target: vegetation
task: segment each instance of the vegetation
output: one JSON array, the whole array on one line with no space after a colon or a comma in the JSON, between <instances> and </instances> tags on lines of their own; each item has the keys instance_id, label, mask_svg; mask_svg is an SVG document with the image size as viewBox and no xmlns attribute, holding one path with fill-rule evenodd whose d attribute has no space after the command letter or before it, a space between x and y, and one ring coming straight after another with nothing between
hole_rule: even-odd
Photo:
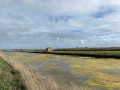
<instances>
[{"instance_id":1,"label":"vegetation","mask_svg":"<svg viewBox=\"0 0 120 90\"><path fill-rule=\"evenodd\" d=\"M67 55L73 55L86 56L94 57L103 58L120 58L120 51L55 51L53 52L45 52L48 53L56 54Z\"/></svg>"},{"instance_id":2,"label":"vegetation","mask_svg":"<svg viewBox=\"0 0 120 90\"><path fill-rule=\"evenodd\" d=\"M78 47L76 48L62 48L54 49L54 51L120 51L120 47L105 47L91 48L86 47L82 48L83 47L79 48Z\"/></svg>"},{"instance_id":3,"label":"vegetation","mask_svg":"<svg viewBox=\"0 0 120 90\"><path fill-rule=\"evenodd\" d=\"M8 63L4 61L0 58L0 90L25 90L25 88L21 81L20 80L19 73L13 69L9 64L8 66Z\"/></svg>"},{"instance_id":4,"label":"vegetation","mask_svg":"<svg viewBox=\"0 0 120 90\"><path fill-rule=\"evenodd\" d=\"M37 72L31 68L26 64L20 61L15 61L13 58L11 59L1 54L0 53L0 57L10 65L16 70L18 71L20 76L21 76L21 79L27 90L57 90L56 87L56 83L55 85L54 80L47 78L43 77ZM14 88L16 89L12 88L14 89L0 89L1 90L20 90L22 89L18 89ZM8 80L12 79L11 78L10 76L9 78L5 78ZM14 85L18 84L19 86L19 83L17 83ZM13 70L12 73L14 74ZM24 90L23 88L22 90Z\"/></svg>"},{"instance_id":5,"label":"vegetation","mask_svg":"<svg viewBox=\"0 0 120 90\"><path fill-rule=\"evenodd\" d=\"M120 56L120 51L57 51L55 52L68 53L77 53L90 54L103 55L113 55Z\"/></svg>"}]
</instances>

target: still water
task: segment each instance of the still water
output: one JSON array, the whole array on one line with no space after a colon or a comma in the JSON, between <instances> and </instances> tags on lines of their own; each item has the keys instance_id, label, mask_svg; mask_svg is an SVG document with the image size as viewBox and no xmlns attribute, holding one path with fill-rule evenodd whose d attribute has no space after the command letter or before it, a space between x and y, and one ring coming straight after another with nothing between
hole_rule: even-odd
<instances>
[{"instance_id":1,"label":"still water","mask_svg":"<svg viewBox=\"0 0 120 90\"><path fill-rule=\"evenodd\" d=\"M28 53L18 52L5 52L4 54L9 58L13 59L14 60L25 62L27 64L32 68L36 70L42 75L46 77L50 77L55 80L57 84L61 86L61 90L100 90L120 90L120 60L118 59L109 59L88 57L72 56L61 55L45 54ZM73 88L75 89L70 89Z\"/></svg>"}]
</instances>

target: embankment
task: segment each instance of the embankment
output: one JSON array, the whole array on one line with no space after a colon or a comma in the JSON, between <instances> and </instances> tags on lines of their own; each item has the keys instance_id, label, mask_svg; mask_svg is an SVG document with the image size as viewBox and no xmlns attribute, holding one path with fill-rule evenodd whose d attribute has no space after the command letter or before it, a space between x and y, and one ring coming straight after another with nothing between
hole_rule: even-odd
<instances>
[{"instance_id":1,"label":"embankment","mask_svg":"<svg viewBox=\"0 0 120 90\"><path fill-rule=\"evenodd\" d=\"M0 90L26 90L25 85L23 85L22 81L20 79L19 72L13 69L14 68L2 59L0 57Z\"/></svg>"},{"instance_id":2,"label":"embankment","mask_svg":"<svg viewBox=\"0 0 120 90\"><path fill-rule=\"evenodd\" d=\"M48 54L52 54L65 55L69 55L82 56L92 57L101 58L113 58L120 59L120 55L111 55L103 54L99 54L95 53L97 54L93 53L94 54L88 53L78 53L64 52L59 52L53 51L55 52L30 52L33 53L41 53Z\"/></svg>"},{"instance_id":3,"label":"embankment","mask_svg":"<svg viewBox=\"0 0 120 90\"><path fill-rule=\"evenodd\" d=\"M32 69L27 65L21 62L16 61L9 59L3 55L0 55L1 58L9 64L16 70L19 72L21 79L24 85L26 86L27 90L58 90L57 87L56 83L54 82L55 81L49 78L46 78L42 76L36 71Z\"/></svg>"}]
</instances>

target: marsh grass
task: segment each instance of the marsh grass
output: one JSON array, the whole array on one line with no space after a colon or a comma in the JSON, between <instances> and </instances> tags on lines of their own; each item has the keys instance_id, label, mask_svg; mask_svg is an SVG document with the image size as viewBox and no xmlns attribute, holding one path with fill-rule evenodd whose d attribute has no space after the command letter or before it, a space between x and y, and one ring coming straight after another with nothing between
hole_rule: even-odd
<instances>
[{"instance_id":1,"label":"marsh grass","mask_svg":"<svg viewBox=\"0 0 120 90\"><path fill-rule=\"evenodd\" d=\"M9 65L8 66L7 62L3 61L0 57L0 90L25 90L25 87L22 83L19 76L19 73L15 70Z\"/></svg>"},{"instance_id":2,"label":"marsh grass","mask_svg":"<svg viewBox=\"0 0 120 90\"><path fill-rule=\"evenodd\" d=\"M89 54L102 55L111 55L120 56L120 51L54 51L54 52L67 53L76 53L81 54L79 53L84 54Z\"/></svg>"},{"instance_id":3,"label":"marsh grass","mask_svg":"<svg viewBox=\"0 0 120 90\"><path fill-rule=\"evenodd\" d=\"M21 62L18 62L7 58L3 55L0 55L0 57L14 68L14 69L18 71L21 77L21 79L24 85L26 86L27 90L58 90L56 85L54 81L53 80L49 78L50 79L41 76L41 75L32 69L27 65ZM8 88L7 85L3 85L8 81L4 81L7 80L9 81L11 78L8 79L7 77L6 80L5 78L2 84L2 85L0 84L1 85L3 89L1 90L10 90L8 89L6 88ZM17 87L15 82L14 84L14 81L13 83L14 86L12 86L10 87L14 88L14 87L15 86L15 88L17 88L18 86ZM15 81L17 82L18 79L15 78ZM12 90L20 90L18 89L11 89ZM6 66L3 68L4 69ZM3 76L5 76L4 74ZM24 90L23 88L22 90Z\"/></svg>"}]
</instances>

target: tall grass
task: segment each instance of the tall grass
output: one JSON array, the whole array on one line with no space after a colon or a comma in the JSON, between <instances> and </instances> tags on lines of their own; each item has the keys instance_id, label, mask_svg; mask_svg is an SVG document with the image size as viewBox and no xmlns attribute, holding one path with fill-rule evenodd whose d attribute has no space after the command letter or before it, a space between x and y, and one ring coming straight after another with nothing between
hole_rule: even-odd
<instances>
[{"instance_id":1,"label":"tall grass","mask_svg":"<svg viewBox=\"0 0 120 90\"><path fill-rule=\"evenodd\" d=\"M24 85L22 83L19 77L19 73L15 70L13 68L0 58L0 90L26 90Z\"/></svg>"},{"instance_id":2,"label":"tall grass","mask_svg":"<svg viewBox=\"0 0 120 90\"><path fill-rule=\"evenodd\" d=\"M49 79L42 76L37 72L32 69L27 65L21 62L18 62L7 58L3 55L0 55L1 58L9 64L15 69L18 71L19 71L21 78L21 79L23 83L26 87L28 90L59 90L56 88L58 88L55 82L53 81L55 80L53 80L49 78Z\"/></svg>"}]
</instances>

